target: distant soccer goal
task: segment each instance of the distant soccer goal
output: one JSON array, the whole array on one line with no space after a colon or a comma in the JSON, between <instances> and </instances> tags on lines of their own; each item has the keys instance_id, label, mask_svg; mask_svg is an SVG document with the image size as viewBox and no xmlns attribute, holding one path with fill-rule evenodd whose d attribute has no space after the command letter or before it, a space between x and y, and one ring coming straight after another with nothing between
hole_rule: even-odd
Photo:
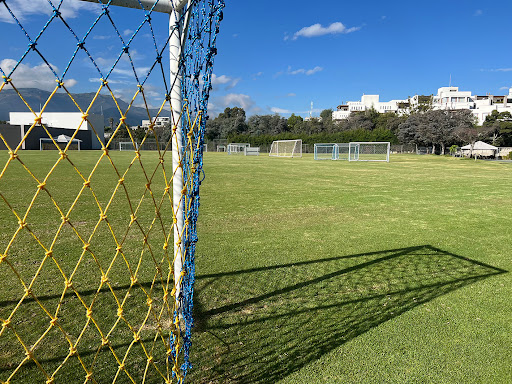
<instances>
[{"instance_id":1,"label":"distant soccer goal","mask_svg":"<svg viewBox=\"0 0 512 384\"><path fill-rule=\"evenodd\" d=\"M289 158L298 157L302 157L302 139L297 139L295 140L281 140L273 141L271 147L270 151L269 156L274 157L291 157Z\"/></svg>"},{"instance_id":2,"label":"distant soccer goal","mask_svg":"<svg viewBox=\"0 0 512 384\"><path fill-rule=\"evenodd\" d=\"M349 155L348 157L349 161L374 161L389 162L390 146L390 142L350 142L349 145Z\"/></svg>"},{"instance_id":3,"label":"distant soccer goal","mask_svg":"<svg viewBox=\"0 0 512 384\"><path fill-rule=\"evenodd\" d=\"M249 143L229 143L227 147L227 151L229 155L236 154L244 154L244 149L251 146L250 145Z\"/></svg>"},{"instance_id":4,"label":"distant soccer goal","mask_svg":"<svg viewBox=\"0 0 512 384\"><path fill-rule=\"evenodd\" d=\"M248 147L244 148L244 155L247 156L259 156L260 152L260 148L258 147Z\"/></svg>"},{"instance_id":5,"label":"distant soccer goal","mask_svg":"<svg viewBox=\"0 0 512 384\"><path fill-rule=\"evenodd\" d=\"M315 143L314 146L314 160L349 160L349 143Z\"/></svg>"},{"instance_id":6,"label":"distant soccer goal","mask_svg":"<svg viewBox=\"0 0 512 384\"><path fill-rule=\"evenodd\" d=\"M317 160L336 160L336 144L332 143L315 143L314 146L314 159Z\"/></svg>"},{"instance_id":7,"label":"distant soccer goal","mask_svg":"<svg viewBox=\"0 0 512 384\"><path fill-rule=\"evenodd\" d=\"M139 149L139 144L137 143L134 144L134 143L130 141L131 142L119 142L119 150L122 151L134 151L137 149Z\"/></svg>"}]
</instances>

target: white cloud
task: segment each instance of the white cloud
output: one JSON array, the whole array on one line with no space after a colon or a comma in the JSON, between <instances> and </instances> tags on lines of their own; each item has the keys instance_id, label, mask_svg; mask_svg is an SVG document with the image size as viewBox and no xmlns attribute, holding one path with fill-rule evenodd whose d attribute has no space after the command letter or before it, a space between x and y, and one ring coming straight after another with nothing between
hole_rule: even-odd
<instances>
[{"instance_id":1,"label":"white cloud","mask_svg":"<svg viewBox=\"0 0 512 384\"><path fill-rule=\"evenodd\" d=\"M512 87L507 86L503 86L503 87L498 88L501 90L508 90Z\"/></svg>"},{"instance_id":2,"label":"white cloud","mask_svg":"<svg viewBox=\"0 0 512 384\"><path fill-rule=\"evenodd\" d=\"M318 23L310 26L309 27L305 27L298 31L293 35L292 39L295 40L300 37L308 37L306 38L321 36L331 34L346 34L351 33L357 31L361 29L361 27L354 27L348 28L340 22L335 22L326 27L325 27ZM290 37L285 36L285 41Z\"/></svg>"},{"instance_id":3,"label":"white cloud","mask_svg":"<svg viewBox=\"0 0 512 384\"><path fill-rule=\"evenodd\" d=\"M208 109L209 115L213 117L217 115L221 112L227 107L240 107L244 109L247 113L253 114L262 112L262 109L256 105L255 101L248 95L244 94L238 94L232 93L224 96L214 97L211 98L208 104Z\"/></svg>"},{"instance_id":4,"label":"white cloud","mask_svg":"<svg viewBox=\"0 0 512 384\"><path fill-rule=\"evenodd\" d=\"M9 7L17 18L22 21L31 15L41 14L51 15L53 11L47 0L9 0ZM77 0L68 0L63 2L59 9L64 18L74 18L78 16L79 11L84 10L95 11L100 9L99 5L97 4L88 3ZM5 7L0 7L0 22L15 23L12 17L8 12ZM54 1L54 5L60 2Z\"/></svg>"},{"instance_id":5,"label":"white cloud","mask_svg":"<svg viewBox=\"0 0 512 384\"><path fill-rule=\"evenodd\" d=\"M294 97L297 95L294 93L289 93L285 96L290 97Z\"/></svg>"},{"instance_id":6,"label":"white cloud","mask_svg":"<svg viewBox=\"0 0 512 384\"><path fill-rule=\"evenodd\" d=\"M44 62L40 64L32 67L28 64L20 64L11 76L13 85L19 88L35 88L50 91L56 88L55 76ZM0 66L5 73L9 74L16 65L17 61L10 59L4 59L0 62ZM67 88L73 87L78 82L74 79L65 79L64 83ZM57 73L58 73L58 69L55 65L50 64Z\"/></svg>"},{"instance_id":7,"label":"white cloud","mask_svg":"<svg viewBox=\"0 0 512 384\"><path fill-rule=\"evenodd\" d=\"M130 29L126 29L123 31L123 35L126 36L131 36L134 32L135 31Z\"/></svg>"},{"instance_id":8,"label":"white cloud","mask_svg":"<svg viewBox=\"0 0 512 384\"><path fill-rule=\"evenodd\" d=\"M118 68L117 65L115 69L113 69L112 74L118 75L119 76L126 77L135 78L134 74L133 69L129 68L128 69ZM150 68L148 67L139 67L135 69L139 77L147 75L148 72Z\"/></svg>"},{"instance_id":9,"label":"white cloud","mask_svg":"<svg viewBox=\"0 0 512 384\"><path fill-rule=\"evenodd\" d=\"M512 68L498 68L494 69L481 69L481 71L486 72L512 72Z\"/></svg>"},{"instance_id":10,"label":"white cloud","mask_svg":"<svg viewBox=\"0 0 512 384\"><path fill-rule=\"evenodd\" d=\"M108 82L110 84L129 84L129 82L125 81L117 80L113 80L109 79ZM99 78L89 78L88 81L92 83L98 83L98 84L102 82L103 81Z\"/></svg>"},{"instance_id":11,"label":"white cloud","mask_svg":"<svg viewBox=\"0 0 512 384\"><path fill-rule=\"evenodd\" d=\"M272 107L270 108L271 112L278 114L288 114L292 112L289 110L276 107Z\"/></svg>"},{"instance_id":12,"label":"white cloud","mask_svg":"<svg viewBox=\"0 0 512 384\"><path fill-rule=\"evenodd\" d=\"M253 107L255 103L249 95L232 93L227 95L226 95L221 98L222 102L222 103L225 107L230 106L237 106L241 107L245 110L249 110Z\"/></svg>"},{"instance_id":13,"label":"white cloud","mask_svg":"<svg viewBox=\"0 0 512 384\"><path fill-rule=\"evenodd\" d=\"M211 81L213 86L225 86L225 89L228 90L233 88L238 84L241 79L242 78L233 78L225 75L217 76L216 74L212 74L212 78Z\"/></svg>"},{"instance_id":14,"label":"white cloud","mask_svg":"<svg viewBox=\"0 0 512 384\"><path fill-rule=\"evenodd\" d=\"M91 38L93 38L93 40L107 40L111 38L113 36L107 35L95 35Z\"/></svg>"},{"instance_id":15,"label":"white cloud","mask_svg":"<svg viewBox=\"0 0 512 384\"><path fill-rule=\"evenodd\" d=\"M483 15L483 11L480 9L479 9L475 11L474 16L479 16Z\"/></svg>"},{"instance_id":16,"label":"white cloud","mask_svg":"<svg viewBox=\"0 0 512 384\"><path fill-rule=\"evenodd\" d=\"M290 66L289 65L287 72L289 75L293 75L304 74L308 76L312 75L323 70L323 68L319 66L317 66L312 69L306 69L302 68L300 69L292 70Z\"/></svg>"}]
</instances>

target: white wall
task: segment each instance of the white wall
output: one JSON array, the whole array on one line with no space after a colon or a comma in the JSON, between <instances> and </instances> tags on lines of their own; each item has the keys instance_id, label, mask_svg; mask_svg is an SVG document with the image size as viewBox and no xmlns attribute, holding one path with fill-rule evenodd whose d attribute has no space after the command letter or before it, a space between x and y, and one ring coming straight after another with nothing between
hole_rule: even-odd
<instances>
[{"instance_id":1,"label":"white wall","mask_svg":"<svg viewBox=\"0 0 512 384\"><path fill-rule=\"evenodd\" d=\"M104 116L92 114L88 116L87 121L85 121L80 125L82 121L82 113L78 112L44 112L41 123L48 127L56 128L73 129L86 130L91 131L92 147L94 149L101 149L101 145L93 131L92 126L99 137L103 140L104 134ZM35 118L33 113L29 112L10 112L9 116L11 125L24 125L30 127L34 122Z\"/></svg>"}]
</instances>

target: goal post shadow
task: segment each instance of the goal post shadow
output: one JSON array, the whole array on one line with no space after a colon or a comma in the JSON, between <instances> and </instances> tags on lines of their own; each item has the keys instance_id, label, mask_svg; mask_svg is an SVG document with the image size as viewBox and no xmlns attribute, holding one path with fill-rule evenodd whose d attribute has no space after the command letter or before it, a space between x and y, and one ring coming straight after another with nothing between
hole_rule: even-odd
<instances>
[{"instance_id":1,"label":"goal post shadow","mask_svg":"<svg viewBox=\"0 0 512 384\"><path fill-rule=\"evenodd\" d=\"M225 382L231 380L241 383L273 383L300 369L325 354L377 326L423 304L461 288L507 271L428 245L314 260L222 273L198 276L198 298L195 303L197 332L196 337L204 348L194 351L192 359L198 368L193 374L194 379ZM204 296L215 297L216 293L223 301L218 304L203 301Z\"/></svg>"}]
</instances>

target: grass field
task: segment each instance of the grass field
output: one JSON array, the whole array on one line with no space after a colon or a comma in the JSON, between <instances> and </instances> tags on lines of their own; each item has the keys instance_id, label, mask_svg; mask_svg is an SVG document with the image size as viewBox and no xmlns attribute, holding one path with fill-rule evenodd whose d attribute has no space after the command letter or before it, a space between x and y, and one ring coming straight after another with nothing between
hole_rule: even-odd
<instances>
[{"instance_id":1,"label":"grass field","mask_svg":"<svg viewBox=\"0 0 512 384\"><path fill-rule=\"evenodd\" d=\"M187 378L189 383L512 383L512 289L510 240L512 236L509 211L512 200L512 164L465 160L446 157L393 155L390 163L360 163L314 161L312 155L299 159L233 156L208 152L205 156L206 177L201 190L195 312L196 321L192 357L194 368ZM13 309L23 292L2 262L0 266L0 318ZM31 197L20 192L31 180L17 176L14 168L0 183L0 190L17 207L23 207ZM16 359L23 355L15 340L0 337L0 380L5 380ZM48 203L40 203L28 222L50 240L52 234L44 231L60 222L60 216L48 214ZM47 322L36 307L27 309L17 326L29 333L33 343ZM79 184L71 169L63 167L55 183L65 186L58 197L64 204L71 204ZM34 272L30 252L35 246L28 237L16 243L17 264L26 268L27 276ZM107 165L100 169L96 187L105 202L118 180ZM0 221L4 230L0 236L0 253L5 247L18 223L8 219L10 212L0 203ZM38 288L51 307L59 300L62 286L52 287L51 272ZM46 154L25 153L26 162L42 175L52 163ZM107 324L115 314L115 302L106 293L96 315ZM73 360L59 378L65 382L83 381L83 370ZM115 228L126 228L127 203L120 199L111 219ZM87 230L97 219L97 212L79 211L69 218ZM111 343L116 351L124 352L133 337L129 329L121 329ZM40 353L47 366L56 366L67 355L64 347ZM97 371L97 382L109 381L118 367L108 359ZM137 196L144 192L144 174L135 169L126 184L139 189L130 195ZM18 382L41 382L37 368L29 366L20 371ZM84 152L72 158L82 169L91 169L97 154ZM142 284L150 285L155 262L144 259L140 277ZM73 265L74 246L62 239L61 262ZM136 322L143 297L133 292L130 315ZM81 278L84 297L93 297L88 274L85 263ZM91 243L101 255L101 245L113 243L104 230ZM126 270L119 264L119 281L114 282L121 293L127 291ZM134 358L128 363L131 372L141 372L146 358ZM71 330L79 330L84 321L74 323L73 312L62 315ZM129 231L125 247L137 250L137 235ZM114 154L116 163L126 166L132 158L126 153ZM141 207L141 227L147 228L151 215L145 216ZM92 333L87 336L92 350L99 337ZM160 382L154 375L147 382ZM94 357L84 350L85 359Z\"/></svg>"}]
</instances>

